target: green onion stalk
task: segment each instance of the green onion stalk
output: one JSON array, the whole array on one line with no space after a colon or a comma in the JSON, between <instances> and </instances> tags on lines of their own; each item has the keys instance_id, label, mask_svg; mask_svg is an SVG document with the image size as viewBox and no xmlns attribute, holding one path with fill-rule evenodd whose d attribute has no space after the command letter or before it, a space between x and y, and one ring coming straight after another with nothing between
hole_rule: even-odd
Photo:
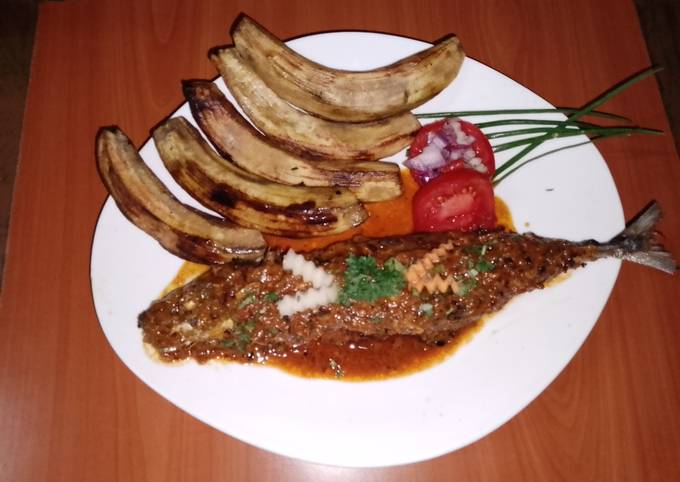
<instances>
[{"instance_id":1,"label":"green onion stalk","mask_svg":"<svg viewBox=\"0 0 680 482\"><path fill-rule=\"evenodd\" d=\"M590 102L579 108L480 110L474 110L451 112L442 112L415 114L418 119L528 114L563 114L567 116L567 120L525 119L505 119L476 123L489 139L499 139L520 136L529 136L521 139L497 144L493 147L495 153L518 147L523 147L520 151L497 169L492 180L495 186L523 166L535 160L560 151L618 136L629 136L635 134L658 135L663 134L660 130L644 128L630 124L630 119L616 114L596 110L601 105L638 82L658 72L662 69L654 67L643 71L618 84ZM553 139L586 135L589 139L554 149L534 157L526 158L532 151L542 144ZM627 123L623 125L605 126L579 120L586 116L603 118ZM513 125L538 126L492 132L485 131L485 129Z\"/></svg>"}]
</instances>

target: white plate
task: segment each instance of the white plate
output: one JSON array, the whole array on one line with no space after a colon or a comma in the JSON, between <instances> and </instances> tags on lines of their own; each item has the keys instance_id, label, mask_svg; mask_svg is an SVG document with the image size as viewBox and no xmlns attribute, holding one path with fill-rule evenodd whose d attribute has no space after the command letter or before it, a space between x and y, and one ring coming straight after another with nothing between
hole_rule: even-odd
<instances>
[{"instance_id":1,"label":"white plate","mask_svg":"<svg viewBox=\"0 0 680 482\"><path fill-rule=\"evenodd\" d=\"M575 354L595 323L615 282L620 263L614 260L601 260L573 273L567 280L545 290L522 295L489 321L475 337L445 362L420 373L385 381L357 383L299 378L270 367L219 363L200 366L192 362L171 366L152 361L144 352L136 319L175 274L181 262L126 220L109 197L101 213L94 238L91 267L93 298L103 331L121 360L144 382L175 405L218 430L263 449L312 462L353 467L384 466L416 462L453 451L484 436L514 416L547 387ZM497 193L510 205L518 229L576 240L588 238L607 240L624 228L621 204L609 171L597 150L590 145L559 153L523 168L498 186ZM289 45L310 58L335 67L361 70L386 64L429 46L422 42L383 34L340 32L298 38ZM551 107L548 103L519 84L468 57L453 84L418 112L494 108ZM164 170L152 142L148 142L141 150L144 159L183 201L191 201ZM186 104L174 114L192 118Z\"/></svg>"}]
</instances>

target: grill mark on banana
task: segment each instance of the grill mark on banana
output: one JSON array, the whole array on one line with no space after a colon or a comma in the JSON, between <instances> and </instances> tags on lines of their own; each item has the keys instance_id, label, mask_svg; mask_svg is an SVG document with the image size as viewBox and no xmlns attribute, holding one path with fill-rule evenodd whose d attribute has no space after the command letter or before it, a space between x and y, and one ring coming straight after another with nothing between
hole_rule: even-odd
<instances>
[{"instance_id":1,"label":"grill mark on banana","mask_svg":"<svg viewBox=\"0 0 680 482\"><path fill-rule=\"evenodd\" d=\"M464 53L457 37L449 37L429 48L390 65L369 71L357 72L332 69L309 60L294 51L252 19L244 15L234 28L233 39L238 51L270 88L285 100L306 111L330 120L349 122L376 120L408 111L422 104L440 92L456 77L464 59Z\"/></svg>"},{"instance_id":2,"label":"grill mark on banana","mask_svg":"<svg viewBox=\"0 0 680 482\"><path fill-rule=\"evenodd\" d=\"M266 244L260 232L236 226L230 222L204 213L182 203L174 197L145 164L125 134L116 127L106 127L98 132L96 142L97 165L102 181L125 217L142 230L158 241L165 249L182 258L199 263L214 264L224 264L235 259L258 260L265 254Z\"/></svg>"},{"instance_id":3,"label":"grill mark on banana","mask_svg":"<svg viewBox=\"0 0 680 482\"><path fill-rule=\"evenodd\" d=\"M220 73L233 96L249 118L259 129L285 149L300 155L333 160L376 160L395 154L410 144L413 137L420 127L418 120L409 112L377 121L358 123L335 122L319 118L294 107L275 93L239 55L234 48L216 48L211 51L210 58Z\"/></svg>"},{"instance_id":4,"label":"grill mark on banana","mask_svg":"<svg viewBox=\"0 0 680 482\"><path fill-rule=\"evenodd\" d=\"M169 119L153 132L154 142L166 167L177 182L199 202L240 225L254 228L267 233L293 237L301 237L339 233L347 230L363 222L368 214L351 192L343 188L288 186L268 181L245 171L219 156L183 117Z\"/></svg>"},{"instance_id":5,"label":"grill mark on banana","mask_svg":"<svg viewBox=\"0 0 680 482\"><path fill-rule=\"evenodd\" d=\"M312 160L289 152L278 147L274 141L261 134L242 117L213 82L201 80L183 82L183 91L196 121L216 149L223 157L228 158L245 170L273 181L290 185L347 187L362 201L372 202L392 199L401 195L401 180L398 166L392 163L381 162L327 161Z\"/></svg>"}]
</instances>

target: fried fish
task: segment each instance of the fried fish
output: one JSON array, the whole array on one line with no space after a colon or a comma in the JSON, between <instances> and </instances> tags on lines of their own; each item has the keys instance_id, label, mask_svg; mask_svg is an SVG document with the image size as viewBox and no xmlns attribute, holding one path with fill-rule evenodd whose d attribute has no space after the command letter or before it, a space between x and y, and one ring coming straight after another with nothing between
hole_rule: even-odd
<instances>
[{"instance_id":1,"label":"fried fish","mask_svg":"<svg viewBox=\"0 0 680 482\"><path fill-rule=\"evenodd\" d=\"M395 335L412 335L430 343L442 344L452 339L460 329L502 308L515 296L541 288L561 274L602 258L613 257L645 265L670 273L678 269L675 260L659 243L654 226L662 214L657 204L652 204L619 235L604 244L591 240L575 242L504 231L462 233L444 232L381 238L357 238L304 254L304 258L279 250L270 250L262 262L254 264L238 262L212 268L189 284L154 302L138 319L144 340L166 361L193 358L203 362L212 358L261 359L299 349L318 341L342 344L366 337L383 338Z\"/></svg>"}]
</instances>

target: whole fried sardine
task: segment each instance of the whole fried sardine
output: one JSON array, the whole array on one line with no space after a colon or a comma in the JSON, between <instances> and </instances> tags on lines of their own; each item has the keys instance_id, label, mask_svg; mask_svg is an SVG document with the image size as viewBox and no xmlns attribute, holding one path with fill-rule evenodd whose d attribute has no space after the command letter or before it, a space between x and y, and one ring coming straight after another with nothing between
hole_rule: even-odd
<instances>
[{"instance_id":1,"label":"whole fried sardine","mask_svg":"<svg viewBox=\"0 0 680 482\"><path fill-rule=\"evenodd\" d=\"M260 264L235 263L212 268L198 278L155 302L138 317L145 342L154 348L162 360L226 358L258 359L300 348L317 341L328 341L340 344L366 337L383 338L394 335L414 335L430 343L446 343L463 327L499 310L516 295L540 288L560 274L601 258L614 257L635 262L671 273L678 269L675 260L658 242L654 226L661 214L659 207L654 203L618 236L605 243L593 241L574 242L503 231L468 233L432 233L383 238L357 238L304 254L303 265L295 275L286 267L284 251L271 250ZM325 295L336 290L337 295L332 303L325 300L313 307L303 301L318 282L324 285Z\"/></svg>"}]
</instances>

